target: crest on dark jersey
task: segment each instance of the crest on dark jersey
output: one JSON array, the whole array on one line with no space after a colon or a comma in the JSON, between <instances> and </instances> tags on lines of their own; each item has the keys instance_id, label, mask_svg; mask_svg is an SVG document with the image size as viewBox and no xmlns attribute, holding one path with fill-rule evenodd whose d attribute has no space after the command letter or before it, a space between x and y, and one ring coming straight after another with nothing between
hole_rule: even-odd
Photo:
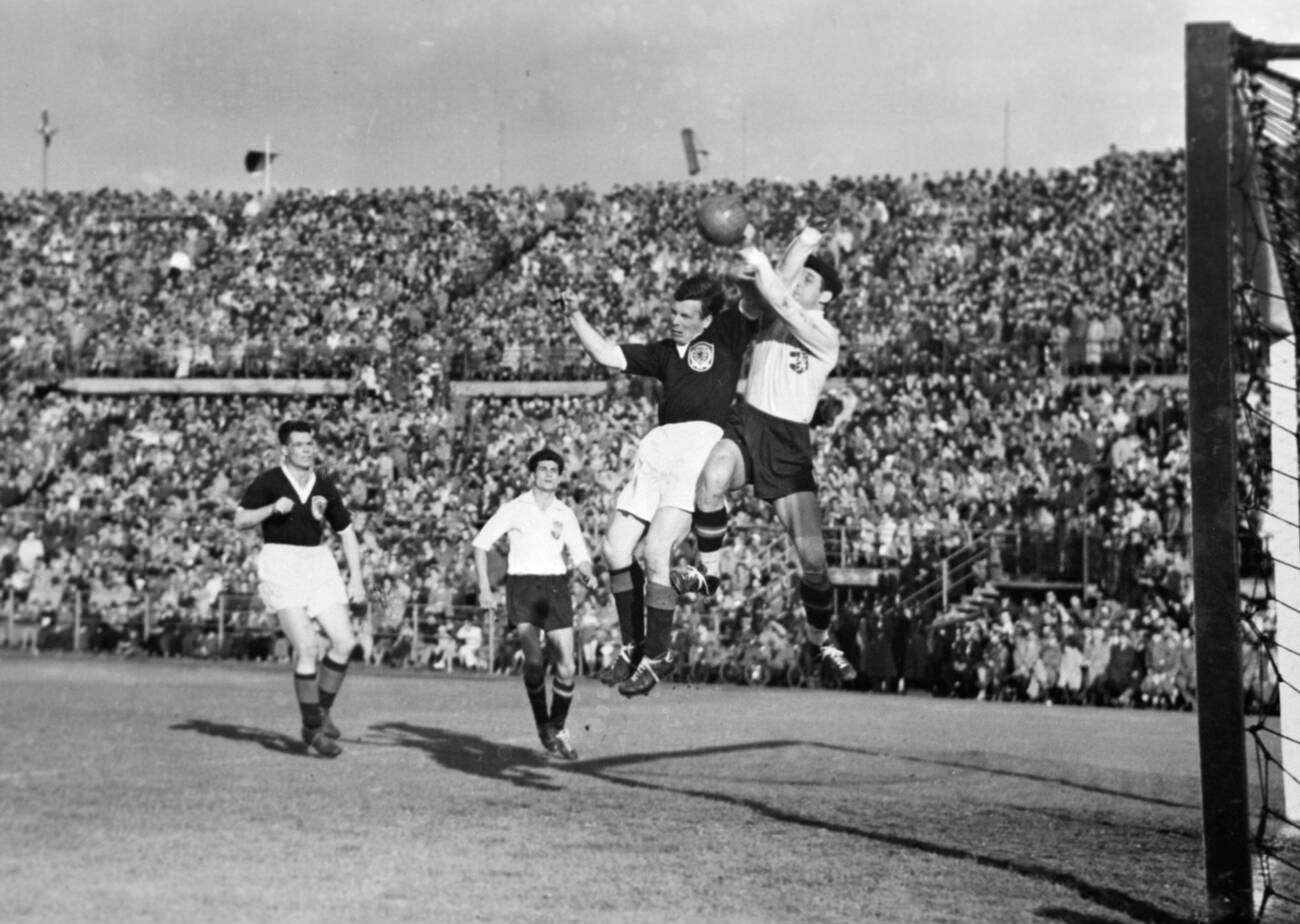
<instances>
[{"instance_id":1,"label":"crest on dark jersey","mask_svg":"<svg viewBox=\"0 0 1300 924\"><path fill-rule=\"evenodd\" d=\"M707 342L700 342L690 345L686 355L686 361L691 370L697 372L705 372L713 367L715 356L714 344Z\"/></svg>"}]
</instances>

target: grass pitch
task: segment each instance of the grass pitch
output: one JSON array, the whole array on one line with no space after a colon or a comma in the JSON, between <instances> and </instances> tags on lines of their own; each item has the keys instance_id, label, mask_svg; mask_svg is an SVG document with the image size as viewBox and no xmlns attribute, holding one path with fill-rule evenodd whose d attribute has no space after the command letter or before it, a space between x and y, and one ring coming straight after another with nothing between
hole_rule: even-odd
<instances>
[{"instance_id":1,"label":"grass pitch","mask_svg":"<svg viewBox=\"0 0 1300 924\"><path fill-rule=\"evenodd\" d=\"M334 710L347 752L335 761L308 755L297 739L297 715L287 666L7 656L0 660L0 919L26 922L588 921L599 922L1067 922L1077 924L1205 920L1195 721L1187 714L1032 706L803 690L665 686L642 700L626 701L592 681L580 681L569 725L581 760L563 763L540 750L519 678L435 676L353 667Z\"/></svg>"}]
</instances>

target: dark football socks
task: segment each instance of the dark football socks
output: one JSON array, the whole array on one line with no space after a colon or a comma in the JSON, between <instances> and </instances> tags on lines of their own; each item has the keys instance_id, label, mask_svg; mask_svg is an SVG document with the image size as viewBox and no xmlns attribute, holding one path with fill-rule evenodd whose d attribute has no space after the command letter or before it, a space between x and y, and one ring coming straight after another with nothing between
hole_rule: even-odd
<instances>
[{"instance_id":1,"label":"dark football socks","mask_svg":"<svg viewBox=\"0 0 1300 924\"><path fill-rule=\"evenodd\" d=\"M650 583L647 588L647 627L645 651L646 657L655 660L664 658L670 651L672 624L678 597L676 593L670 586Z\"/></svg>"},{"instance_id":2,"label":"dark football socks","mask_svg":"<svg viewBox=\"0 0 1300 924\"><path fill-rule=\"evenodd\" d=\"M320 663L318 684L319 694L319 704L322 709L329 710L332 706L343 681L347 670L347 664L339 665L327 656Z\"/></svg>"},{"instance_id":3,"label":"dark football socks","mask_svg":"<svg viewBox=\"0 0 1300 924\"><path fill-rule=\"evenodd\" d=\"M557 731L564 728L567 717L574 694L575 682L571 679L567 681L562 681L557 677L553 677L551 685L552 691L552 699L549 719L550 723Z\"/></svg>"},{"instance_id":4,"label":"dark football socks","mask_svg":"<svg viewBox=\"0 0 1300 924\"><path fill-rule=\"evenodd\" d=\"M524 684L536 725L540 727L548 723L549 715L546 692L544 671L539 664L535 669L525 664L524 677Z\"/></svg>"},{"instance_id":5,"label":"dark football socks","mask_svg":"<svg viewBox=\"0 0 1300 924\"><path fill-rule=\"evenodd\" d=\"M299 706L304 727L311 728L319 728L322 723L322 718L317 673L303 674L295 672L293 676L295 693Z\"/></svg>"}]
</instances>

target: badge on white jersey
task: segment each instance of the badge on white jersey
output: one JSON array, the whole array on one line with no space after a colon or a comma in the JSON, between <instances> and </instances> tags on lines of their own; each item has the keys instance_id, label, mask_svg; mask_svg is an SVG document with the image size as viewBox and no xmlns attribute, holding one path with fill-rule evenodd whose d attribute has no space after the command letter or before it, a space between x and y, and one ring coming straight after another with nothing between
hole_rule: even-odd
<instances>
[{"instance_id":1,"label":"badge on white jersey","mask_svg":"<svg viewBox=\"0 0 1300 924\"><path fill-rule=\"evenodd\" d=\"M557 540L561 538L563 531L563 525L561 521L557 520L553 520L551 524L551 529L550 531L553 538Z\"/></svg>"},{"instance_id":2,"label":"badge on white jersey","mask_svg":"<svg viewBox=\"0 0 1300 924\"><path fill-rule=\"evenodd\" d=\"M691 345L687 353L686 358L689 368L696 372L705 372L712 368L715 358L714 344L707 342L699 342Z\"/></svg>"}]
</instances>

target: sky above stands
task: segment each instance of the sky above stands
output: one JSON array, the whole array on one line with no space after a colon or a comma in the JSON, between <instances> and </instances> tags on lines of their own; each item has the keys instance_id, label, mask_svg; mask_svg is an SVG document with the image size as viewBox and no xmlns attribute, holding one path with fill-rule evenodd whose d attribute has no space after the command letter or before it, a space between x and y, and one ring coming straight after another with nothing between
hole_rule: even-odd
<instances>
[{"instance_id":1,"label":"sky above stands","mask_svg":"<svg viewBox=\"0 0 1300 924\"><path fill-rule=\"evenodd\" d=\"M40 112L47 108L57 132L47 155L51 189L259 189L260 179L243 171L243 153L272 139L275 185L326 190L358 187L588 184L595 187L687 179L680 132L690 126L706 151L703 178L824 179L832 175L931 173L974 168L1075 166L1096 159L1113 144L1126 151L1182 148L1184 24L1225 20L1249 35L1281 43L1300 43L1300 13L1294 0L805 0L682 0L304 0L295 4L273 0L5 0L0 10L0 192L41 187Z\"/></svg>"}]
</instances>

